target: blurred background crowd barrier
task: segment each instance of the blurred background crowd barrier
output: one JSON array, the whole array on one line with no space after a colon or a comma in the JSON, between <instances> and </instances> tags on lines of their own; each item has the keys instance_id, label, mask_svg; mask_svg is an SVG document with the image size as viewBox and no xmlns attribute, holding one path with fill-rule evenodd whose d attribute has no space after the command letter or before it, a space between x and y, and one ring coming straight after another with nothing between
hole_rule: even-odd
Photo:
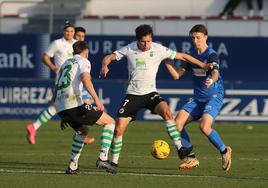
<instances>
[{"instance_id":1,"label":"blurred background crowd barrier","mask_svg":"<svg viewBox=\"0 0 268 188\"><path fill-rule=\"evenodd\" d=\"M135 40L134 29L140 24L149 24L153 26L155 35L154 40L161 43L170 48L187 53L193 48L188 33L192 26L199 23L207 25L209 32L209 43L218 53L221 63L221 71L226 89L224 105L217 120L222 121L245 121L268 122L268 77L266 73L268 66L266 55L268 40L267 2L264 1L263 15L249 15L245 2L240 4L232 16L218 16L227 2L223 0L175 0L165 1L141 0L134 1L128 0L82 0L76 1L64 0L54 1L50 0L14 1L0 0L0 119L30 119L36 117L51 99L53 83L55 75L41 62L40 58L52 40L62 37L62 28L64 21L68 20L78 26L86 27L87 32L86 39L89 43L91 54L89 59L92 63L92 74L97 90L105 105L108 112L115 116L124 94L127 82L127 65L125 60L112 64L107 79L98 79L98 75L101 65L102 58L107 54ZM175 113L192 95L192 83L190 75L186 75L182 80L173 81L162 64L157 75L158 92L169 102L171 110ZM160 118L143 110L138 116L138 120L156 120Z\"/></svg>"}]
</instances>

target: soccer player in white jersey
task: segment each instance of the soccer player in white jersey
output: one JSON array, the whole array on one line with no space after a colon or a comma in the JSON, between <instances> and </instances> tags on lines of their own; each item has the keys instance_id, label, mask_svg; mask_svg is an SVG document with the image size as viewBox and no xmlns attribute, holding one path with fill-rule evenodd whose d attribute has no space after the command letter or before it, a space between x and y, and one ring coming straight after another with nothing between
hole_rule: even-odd
<instances>
[{"instance_id":1,"label":"soccer player in white jersey","mask_svg":"<svg viewBox=\"0 0 268 188\"><path fill-rule=\"evenodd\" d=\"M74 38L78 41L83 41L85 40L85 36L86 32L85 28L78 26L80 27L75 27L75 31ZM86 104L90 104L95 101L93 101L93 100L85 88L83 88L83 100Z\"/></svg>"},{"instance_id":2,"label":"soccer player in white jersey","mask_svg":"<svg viewBox=\"0 0 268 188\"><path fill-rule=\"evenodd\" d=\"M65 60L73 56L72 53L72 45L76 40L81 41L85 40L85 36L86 30L82 27L75 27L75 28L68 22L66 22L64 29L64 36L61 38L52 42L47 51L43 57L43 61L52 69L50 70L56 70L55 73L58 73L59 68L61 68L56 65L60 65L64 62L61 60ZM56 112L55 108L53 104L50 104L50 106L42 111L38 118L37 118L35 122L31 123L26 126L27 132L27 139L30 144L35 144L36 142L36 137L37 131L40 127L41 126L52 118L56 113ZM85 103L89 104L93 101L92 100L90 96L86 90L83 90L83 99ZM88 144L94 142L95 138L91 137L89 137L85 139L85 143ZM59 57L54 59L55 65L51 62L51 58L49 57L55 57L57 56ZM66 128L64 126L64 122L61 123L62 129ZM60 63L55 63L58 62Z\"/></svg>"},{"instance_id":3,"label":"soccer player in white jersey","mask_svg":"<svg viewBox=\"0 0 268 188\"><path fill-rule=\"evenodd\" d=\"M73 44L74 53L74 57L67 60L61 67L59 75L56 82L55 93L55 104L58 114L63 121L72 127L75 131L73 138L70 163L66 172L68 174L75 174L79 172L78 162L79 157L84 145L84 140L87 136L88 132L88 125L98 124L103 127L101 138L101 146L99 158L96 163L97 167L105 170L110 173L115 173L114 167L112 167L108 160L108 153L110 148L114 133L115 124L114 119L104 112L104 106L98 97L92 84L90 75L91 65L89 61L87 60L89 52L88 44L84 41L79 41ZM82 97L82 90L83 86L85 87L95 101L96 106L84 103Z\"/></svg>"},{"instance_id":4,"label":"soccer player in white jersey","mask_svg":"<svg viewBox=\"0 0 268 188\"><path fill-rule=\"evenodd\" d=\"M174 59L178 59L192 63L206 69L209 69L204 63L186 54L176 52L152 41L153 33L152 29L150 25L140 25L135 29L137 41L127 45L104 57L102 67L100 73L100 77L105 77L109 71L108 66L112 61L122 59L125 55L128 60L128 64L129 78L126 96L118 112L116 123L115 135L112 146L112 159L111 163L114 167L118 167L119 156L122 148L122 141L123 135L129 123L134 120L138 111L143 108L149 109L154 113L159 114L164 119L168 134L173 141L175 145L180 158L183 159L191 150L182 147L180 138L180 134L176 128L176 124L167 103L164 100L157 92L156 85L156 75L160 64L165 58Z\"/></svg>"},{"instance_id":5,"label":"soccer player in white jersey","mask_svg":"<svg viewBox=\"0 0 268 188\"><path fill-rule=\"evenodd\" d=\"M58 74L61 66L67 59L73 57L73 50L72 46L76 40L74 39L74 35L75 31L73 26L68 22L66 22L64 28L64 34L62 38L53 41L50 45L45 53L42 57L42 61L54 72ZM35 144L36 142L36 135L37 131L40 127L42 125L52 118L56 113L55 105L52 102L48 107L42 111L36 121L27 125L26 128L28 134L27 135L27 139L30 144ZM54 58L54 60L52 63L52 58Z\"/></svg>"}]
</instances>

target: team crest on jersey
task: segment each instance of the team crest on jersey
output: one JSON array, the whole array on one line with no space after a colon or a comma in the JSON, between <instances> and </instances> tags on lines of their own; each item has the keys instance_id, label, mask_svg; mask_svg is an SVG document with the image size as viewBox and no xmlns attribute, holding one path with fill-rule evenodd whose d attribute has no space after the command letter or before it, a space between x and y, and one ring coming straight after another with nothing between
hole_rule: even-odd
<instances>
[{"instance_id":1,"label":"team crest on jersey","mask_svg":"<svg viewBox=\"0 0 268 188\"><path fill-rule=\"evenodd\" d=\"M153 57L153 51L150 52L150 57Z\"/></svg>"},{"instance_id":2,"label":"team crest on jersey","mask_svg":"<svg viewBox=\"0 0 268 188\"><path fill-rule=\"evenodd\" d=\"M119 113L122 114L124 113L124 108L120 108Z\"/></svg>"}]
</instances>

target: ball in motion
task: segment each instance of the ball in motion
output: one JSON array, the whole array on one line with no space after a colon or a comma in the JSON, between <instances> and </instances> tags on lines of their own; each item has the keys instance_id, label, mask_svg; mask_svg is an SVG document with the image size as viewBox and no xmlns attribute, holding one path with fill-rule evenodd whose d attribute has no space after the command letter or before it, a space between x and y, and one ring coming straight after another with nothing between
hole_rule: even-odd
<instances>
[{"instance_id":1,"label":"ball in motion","mask_svg":"<svg viewBox=\"0 0 268 188\"><path fill-rule=\"evenodd\" d=\"M157 140L153 142L151 150L151 153L154 158L161 160L167 158L170 152L170 149L169 145L166 141L162 140Z\"/></svg>"}]
</instances>

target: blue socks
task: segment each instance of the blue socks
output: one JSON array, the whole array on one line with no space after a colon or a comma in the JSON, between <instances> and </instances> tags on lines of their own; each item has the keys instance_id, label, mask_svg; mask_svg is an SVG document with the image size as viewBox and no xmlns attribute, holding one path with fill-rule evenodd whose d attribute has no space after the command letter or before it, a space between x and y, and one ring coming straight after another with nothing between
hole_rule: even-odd
<instances>
[{"instance_id":1,"label":"blue socks","mask_svg":"<svg viewBox=\"0 0 268 188\"><path fill-rule=\"evenodd\" d=\"M184 147L188 148L192 146L191 142L190 144L190 139L187 133L184 128L183 128L180 133L181 133L181 140L183 147Z\"/></svg>"},{"instance_id":2,"label":"blue socks","mask_svg":"<svg viewBox=\"0 0 268 188\"><path fill-rule=\"evenodd\" d=\"M181 142L183 147L189 148L193 145L190 143L190 139L188 134L184 128L183 128L180 133L181 133ZM195 157L195 154L192 150L190 154L188 154L188 157Z\"/></svg>"},{"instance_id":3,"label":"blue socks","mask_svg":"<svg viewBox=\"0 0 268 188\"><path fill-rule=\"evenodd\" d=\"M208 136L209 141L222 153L224 153L226 148L226 147L221 138L217 132L216 130L212 129L212 131Z\"/></svg>"},{"instance_id":4,"label":"blue socks","mask_svg":"<svg viewBox=\"0 0 268 188\"><path fill-rule=\"evenodd\" d=\"M208 137L209 141L219 150L222 154L225 153L226 149L226 147L221 138L217 132L216 130L212 129L212 131ZM190 144L190 139L185 129L182 129L180 133L181 133L181 140L183 147L184 147L188 148L192 146L191 142ZM194 153L192 152L188 155L194 155Z\"/></svg>"}]
</instances>

